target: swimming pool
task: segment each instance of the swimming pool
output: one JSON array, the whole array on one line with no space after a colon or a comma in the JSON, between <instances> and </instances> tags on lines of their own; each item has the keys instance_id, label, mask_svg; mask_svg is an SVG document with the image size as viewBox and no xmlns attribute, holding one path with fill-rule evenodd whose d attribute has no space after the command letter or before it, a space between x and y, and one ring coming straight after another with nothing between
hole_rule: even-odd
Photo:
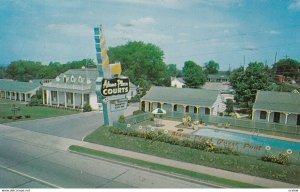
<instances>
[{"instance_id":1,"label":"swimming pool","mask_svg":"<svg viewBox=\"0 0 300 192\"><path fill-rule=\"evenodd\" d=\"M260 145L264 147L267 146L271 146L271 148L275 148L285 150L290 149L294 151L300 151L300 143L282 140L269 138L253 135L244 134L220 130L218 130L210 128L202 128L192 133L193 135L197 135L211 138L229 140L229 141L245 143L250 143L256 145Z\"/></svg>"}]
</instances>

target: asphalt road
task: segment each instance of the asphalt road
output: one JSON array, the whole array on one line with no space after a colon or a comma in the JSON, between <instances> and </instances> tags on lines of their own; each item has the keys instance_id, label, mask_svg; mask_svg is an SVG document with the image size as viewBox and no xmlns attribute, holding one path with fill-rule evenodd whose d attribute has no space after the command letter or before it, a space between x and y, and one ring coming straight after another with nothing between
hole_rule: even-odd
<instances>
[{"instance_id":1,"label":"asphalt road","mask_svg":"<svg viewBox=\"0 0 300 192\"><path fill-rule=\"evenodd\" d=\"M5 124L12 126L41 133L45 133L51 135L67 138L78 140L82 140L82 138L98 128L103 124L103 112L97 111L92 112L80 113L79 114L64 116L35 120L21 121L9 123ZM125 116L132 114L133 111L138 110L138 103L134 103L129 105L125 112Z\"/></svg>"},{"instance_id":2,"label":"asphalt road","mask_svg":"<svg viewBox=\"0 0 300 192\"><path fill-rule=\"evenodd\" d=\"M208 188L210 186L202 184L159 174L102 160L71 153L66 150L69 145L73 144L77 144L81 141L64 138L13 127L0 125L0 188L51 188L55 187L66 188L204 188Z\"/></svg>"}]
</instances>

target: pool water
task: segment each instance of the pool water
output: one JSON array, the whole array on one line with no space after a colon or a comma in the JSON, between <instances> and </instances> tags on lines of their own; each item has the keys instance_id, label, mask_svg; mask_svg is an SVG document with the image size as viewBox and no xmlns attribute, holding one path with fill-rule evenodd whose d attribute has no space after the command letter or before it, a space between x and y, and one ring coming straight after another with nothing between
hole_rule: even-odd
<instances>
[{"instance_id":1,"label":"pool water","mask_svg":"<svg viewBox=\"0 0 300 192\"><path fill-rule=\"evenodd\" d=\"M300 151L300 143L282 140L269 138L253 135L231 132L213 129L211 128L204 128L196 131L191 134L196 135L218 139L222 139L237 142L246 143L250 143L255 145L270 146L273 148L281 149L285 150L290 149L294 151Z\"/></svg>"}]
</instances>

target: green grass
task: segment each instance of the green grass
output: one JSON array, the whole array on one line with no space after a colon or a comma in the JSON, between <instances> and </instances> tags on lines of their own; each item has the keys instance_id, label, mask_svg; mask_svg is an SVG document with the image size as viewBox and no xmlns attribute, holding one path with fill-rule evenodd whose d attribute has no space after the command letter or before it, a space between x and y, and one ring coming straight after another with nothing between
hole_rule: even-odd
<instances>
[{"instance_id":1,"label":"green grass","mask_svg":"<svg viewBox=\"0 0 300 192\"><path fill-rule=\"evenodd\" d=\"M255 185L234 181L222 178L212 176L195 172L178 168L159 164L145 161L127 157L122 156L104 152L79 146L75 146L73 145L69 147L70 152L71 151L90 155L104 158L120 162L145 168L151 169L157 171L161 171L170 173L177 174L193 178L201 181L206 182L217 185L226 187L243 188L258 188L260 187Z\"/></svg>"},{"instance_id":2,"label":"green grass","mask_svg":"<svg viewBox=\"0 0 300 192\"><path fill-rule=\"evenodd\" d=\"M47 118L52 117L61 116L79 113L79 112L68 110L53 108L42 106L35 106L29 107L31 106L26 106L26 104L18 102L6 100L1 100L0 98L0 123L6 123L15 121L11 119L7 119L7 116L12 116L13 114L11 110L12 105L15 104L16 107L20 107L20 111L17 112L16 115L22 115L22 119L16 120L17 121L29 120ZM30 115L30 118L25 118L24 116L26 115Z\"/></svg>"},{"instance_id":3,"label":"green grass","mask_svg":"<svg viewBox=\"0 0 300 192\"><path fill-rule=\"evenodd\" d=\"M255 157L241 155L239 156L220 154L216 154L199 150L161 142L146 140L143 138L132 137L110 133L108 127L101 127L96 130L85 138L85 141L109 146L138 152L175 160L196 164L212 167L235 172L247 174L255 176L277 180L300 185L300 166L292 164L287 166L263 161Z\"/></svg>"}]
</instances>

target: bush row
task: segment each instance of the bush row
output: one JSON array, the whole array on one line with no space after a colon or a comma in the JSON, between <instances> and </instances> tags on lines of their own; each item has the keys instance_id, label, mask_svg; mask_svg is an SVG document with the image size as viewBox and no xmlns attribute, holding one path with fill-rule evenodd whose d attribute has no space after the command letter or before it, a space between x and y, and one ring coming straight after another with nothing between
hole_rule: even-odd
<instances>
[{"instance_id":1,"label":"bush row","mask_svg":"<svg viewBox=\"0 0 300 192\"><path fill-rule=\"evenodd\" d=\"M276 163L280 164L285 165L289 164L289 157L287 153L282 152L276 155L271 154L267 153L261 158L264 161Z\"/></svg>"},{"instance_id":2,"label":"bush row","mask_svg":"<svg viewBox=\"0 0 300 192\"><path fill-rule=\"evenodd\" d=\"M203 150L205 151L223 154L228 154L239 155L237 151L235 151L230 148L216 146L215 144L206 139L198 140L182 139L166 134L162 131L139 131L132 129L128 129L112 127L109 129L111 133L118 134L126 135L128 136L144 138L148 140L152 140L152 142L157 141L168 143L174 145L178 145L195 149Z\"/></svg>"},{"instance_id":3,"label":"bush row","mask_svg":"<svg viewBox=\"0 0 300 192\"><path fill-rule=\"evenodd\" d=\"M21 119L24 117L21 115L16 115L18 116L13 117L15 116L6 116L7 119ZM30 118L32 116L28 115L23 116L26 118ZM5 116L1 117L4 119L5 119Z\"/></svg>"}]
</instances>

